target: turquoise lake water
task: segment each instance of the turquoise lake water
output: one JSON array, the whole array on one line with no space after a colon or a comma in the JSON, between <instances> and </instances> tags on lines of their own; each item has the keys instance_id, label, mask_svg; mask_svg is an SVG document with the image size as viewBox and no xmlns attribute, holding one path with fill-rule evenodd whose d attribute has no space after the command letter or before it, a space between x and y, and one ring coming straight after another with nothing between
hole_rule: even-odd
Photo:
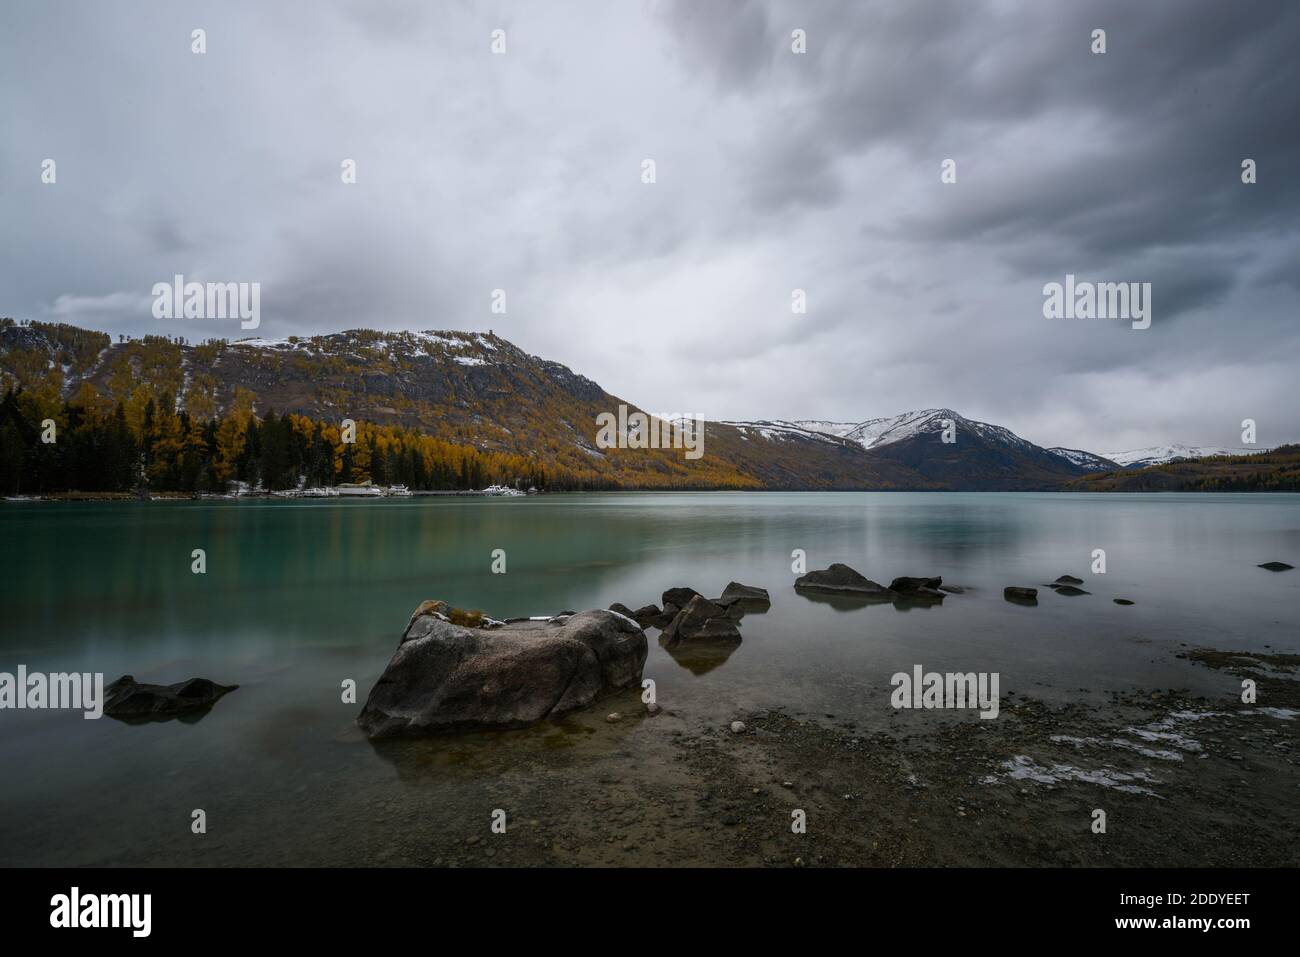
<instances>
[{"instance_id":1,"label":"turquoise lake water","mask_svg":"<svg viewBox=\"0 0 1300 957\"><path fill-rule=\"evenodd\" d=\"M663 706L700 723L724 723L747 709L778 707L798 713L849 715L867 727L886 724L890 675L921 663L927 670L997 671L1006 691L1059 701L1151 686L1222 692L1227 678L1174 657L1181 646L1300 652L1300 570L1275 575L1255 566L1274 559L1300 566L1300 496L836 493L624 493L499 499L448 497L397 500L104 503L0 503L0 671L88 671L168 683L196 675L241 686L199 721L130 725L71 712L0 711L0 864L369 863L367 839L356 834L358 809L387 805L414 787L455 788L466 773L414 783L402 763L453 755L480 777L497 774L549 738L532 730L415 745L388 754L358 738L351 725L359 706L340 702L340 682L355 679L361 701L383 669L414 606L428 597L506 617L655 602L666 587L688 585L712 596L733 579L771 591L771 610L742 621L743 643L729 652L674 658L651 636L647 669ZM791 551L804 549L810 570L841 561L884 584L897 575L936 575L967 590L932 608L848 607L795 594ZM196 861L189 840L189 811L197 806L240 827L210 837ZM1086 596L1059 597L1041 585L1067 572L1085 580ZM1037 608L1002 600L1005 585L1041 586ZM626 746L654 748L652 725L639 729ZM207 574L190 572L194 548L206 550ZM491 573L493 549L505 549L506 574ZM1106 552L1106 574L1092 574L1092 552Z\"/></svg>"}]
</instances>

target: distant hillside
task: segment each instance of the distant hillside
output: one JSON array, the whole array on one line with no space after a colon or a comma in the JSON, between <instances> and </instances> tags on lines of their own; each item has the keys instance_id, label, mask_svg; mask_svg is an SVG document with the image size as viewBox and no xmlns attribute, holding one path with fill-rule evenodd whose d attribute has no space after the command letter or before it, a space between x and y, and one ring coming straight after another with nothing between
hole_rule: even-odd
<instances>
[{"instance_id":1,"label":"distant hillside","mask_svg":"<svg viewBox=\"0 0 1300 957\"><path fill-rule=\"evenodd\" d=\"M853 424L817 421L766 421L729 423L756 439L777 447L802 438L828 443L843 442L857 445L866 452L866 460L879 469L889 468L916 476L925 484L914 486L954 490L1051 490L1088 472L1088 467L1035 445L1003 427L969 419L950 409L925 409ZM951 423L951 443L943 440L947 423Z\"/></svg>"},{"instance_id":2,"label":"distant hillside","mask_svg":"<svg viewBox=\"0 0 1300 957\"><path fill-rule=\"evenodd\" d=\"M708 422L702 457L688 460L681 449L599 448L597 416L639 408L565 366L527 353L497 335L456 331L382 332L361 329L319 336L190 343L180 338L121 339L68 325L0 319L0 394L13 390L0 430L0 472L13 477L6 490L95 480L111 445L110 487L119 487L131 469L127 455L149 458L155 486L182 492L260 476L261 461L238 449L258 447L257 423L270 418L273 453L269 469L279 484L306 475L314 482L365 480L384 475L420 488L469 487L476 482L526 480L559 489L1014 490L1076 489L1089 473L1102 473L1099 490L1122 462L1071 448L1042 448L1001 426L969 419L950 409L927 409L851 423L802 421ZM50 417L82 439L75 466L34 445L37 425ZM353 419L365 434L365 448L343 449L337 435L344 419ZM155 448L173 448L172 460L154 458ZM217 440L247 429L247 442ZM1158 488L1168 479L1144 478Z\"/></svg>"},{"instance_id":3,"label":"distant hillside","mask_svg":"<svg viewBox=\"0 0 1300 957\"><path fill-rule=\"evenodd\" d=\"M1245 455L1221 455L1192 460L1182 460L1136 469L1127 469L1088 475L1066 486L1069 490L1130 492L1142 491L1238 492L1245 491L1300 491L1300 445L1280 446L1268 452Z\"/></svg>"},{"instance_id":4,"label":"distant hillside","mask_svg":"<svg viewBox=\"0 0 1300 957\"><path fill-rule=\"evenodd\" d=\"M0 322L0 387L20 390L30 429L48 415L62 422L77 408L93 409L102 419L121 403L128 428L142 440L147 407L174 409L199 422L229 415L242 389L250 393L256 416L293 414L337 428L343 419L414 431L446 443L537 460L554 488L735 488L878 489L931 487L923 478L897 466L869 462L855 444L802 438L780 447L760 445L735 428L708 423L702 459L689 460L680 449L601 449L596 446L597 415L616 412L624 401L560 364L529 355L504 339L490 334L445 331L384 333L364 330L286 340L212 340L196 345L158 336L115 342L108 335L61 324Z\"/></svg>"},{"instance_id":5,"label":"distant hillside","mask_svg":"<svg viewBox=\"0 0 1300 957\"><path fill-rule=\"evenodd\" d=\"M1115 466L1134 469L1180 461L1193 460L1219 456L1247 456L1271 451L1271 448L1251 447L1195 447L1178 444L1111 453L1106 456Z\"/></svg>"}]
</instances>

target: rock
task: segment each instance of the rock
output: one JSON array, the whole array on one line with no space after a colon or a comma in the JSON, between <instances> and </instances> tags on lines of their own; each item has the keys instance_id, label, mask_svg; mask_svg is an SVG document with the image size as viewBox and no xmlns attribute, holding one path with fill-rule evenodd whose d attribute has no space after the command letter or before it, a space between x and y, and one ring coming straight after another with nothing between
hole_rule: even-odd
<instances>
[{"instance_id":1,"label":"rock","mask_svg":"<svg viewBox=\"0 0 1300 957\"><path fill-rule=\"evenodd\" d=\"M941 577L910 577L905 576L895 578L888 588L899 595L894 604L897 608L904 609L915 606L924 606L938 604L947 596L941 589L942 581Z\"/></svg>"},{"instance_id":2,"label":"rock","mask_svg":"<svg viewBox=\"0 0 1300 957\"><path fill-rule=\"evenodd\" d=\"M824 570L818 570L807 573L795 581L795 589L876 598L885 601L893 601L898 597L896 593L865 577L847 565L837 563Z\"/></svg>"},{"instance_id":3,"label":"rock","mask_svg":"<svg viewBox=\"0 0 1300 957\"><path fill-rule=\"evenodd\" d=\"M739 641L741 636L728 610L696 594L664 630L662 637L667 644L674 645L682 641L716 640Z\"/></svg>"},{"instance_id":4,"label":"rock","mask_svg":"<svg viewBox=\"0 0 1300 957\"><path fill-rule=\"evenodd\" d=\"M606 716L607 723L615 723L621 720L621 714L617 712L612 712Z\"/></svg>"},{"instance_id":5,"label":"rock","mask_svg":"<svg viewBox=\"0 0 1300 957\"><path fill-rule=\"evenodd\" d=\"M1004 588L1004 600L1026 604L1037 604L1037 588L1013 586L1008 586Z\"/></svg>"},{"instance_id":6,"label":"rock","mask_svg":"<svg viewBox=\"0 0 1300 957\"><path fill-rule=\"evenodd\" d=\"M631 616L642 628L651 626L662 627L659 623L663 613L657 605L651 604L640 607L634 611Z\"/></svg>"},{"instance_id":7,"label":"rock","mask_svg":"<svg viewBox=\"0 0 1300 957\"><path fill-rule=\"evenodd\" d=\"M646 705L646 709L647 713L653 716L659 714L662 709L656 703L652 702Z\"/></svg>"},{"instance_id":8,"label":"rock","mask_svg":"<svg viewBox=\"0 0 1300 957\"><path fill-rule=\"evenodd\" d=\"M613 602L607 609L611 611L636 621L636 613L626 606L618 602Z\"/></svg>"},{"instance_id":9,"label":"rock","mask_svg":"<svg viewBox=\"0 0 1300 957\"><path fill-rule=\"evenodd\" d=\"M661 600L666 612L669 605L674 606L680 609L685 607L696 595L701 594L697 590L687 587L674 587L663 592Z\"/></svg>"},{"instance_id":10,"label":"rock","mask_svg":"<svg viewBox=\"0 0 1300 957\"><path fill-rule=\"evenodd\" d=\"M519 728L587 706L603 694L639 684L648 648L644 631L630 620L605 610L593 610L540 621L509 622L491 631L459 626L429 615L414 621L371 693L356 721L371 739L408 735Z\"/></svg>"},{"instance_id":11,"label":"rock","mask_svg":"<svg viewBox=\"0 0 1300 957\"><path fill-rule=\"evenodd\" d=\"M738 720L732 722L729 729L735 734L740 734L746 732L746 727L744 723Z\"/></svg>"},{"instance_id":12,"label":"rock","mask_svg":"<svg viewBox=\"0 0 1300 957\"><path fill-rule=\"evenodd\" d=\"M1258 565L1257 567L1276 572L1291 570L1295 567L1283 562L1275 561L1271 561Z\"/></svg>"},{"instance_id":13,"label":"rock","mask_svg":"<svg viewBox=\"0 0 1300 957\"><path fill-rule=\"evenodd\" d=\"M1083 580L1070 575L1062 575L1055 580L1053 587L1060 585L1070 585L1077 586L1083 584Z\"/></svg>"},{"instance_id":14,"label":"rock","mask_svg":"<svg viewBox=\"0 0 1300 957\"><path fill-rule=\"evenodd\" d=\"M923 578L902 576L894 579L889 586L891 590L901 593L906 593L921 590L938 590L942 583L942 577L936 577Z\"/></svg>"},{"instance_id":15,"label":"rock","mask_svg":"<svg viewBox=\"0 0 1300 957\"><path fill-rule=\"evenodd\" d=\"M1071 585L1062 585L1055 588L1056 594L1069 596L1086 595L1091 593Z\"/></svg>"},{"instance_id":16,"label":"rock","mask_svg":"<svg viewBox=\"0 0 1300 957\"><path fill-rule=\"evenodd\" d=\"M417 619L426 615L442 614L451 609L446 602L438 600L427 600L420 603L412 614L407 625L413 624Z\"/></svg>"},{"instance_id":17,"label":"rock","mask_svg":"<svg viewBox=\"0 0 1300 957\"><path fill-rule=\"evenodd\" d=\"M770 597L767 590L759 587L746 585L733 581L727 585L718 601L721 603L736 600L749 601L757 603L770 603Z\"/></svg>"},{"instance_id":18,"label":"rock","mask_svg":"<svg viewBox=\"0 0 1300 957\"><path fill-rule=\"evenodd\" d=\"M1112 601L1118 605L1124 605L1126 606L1133 605L1136 603L1134 601L1124 598L1116 598Z\"/></svg>"},{"instance_id":19,"label":"rock","mask_svg":"<svg viewBox=\"0 0 1300 957\"><path fill-rule=\"evenodd\" d=\"M104 713L113 717L146 719L167 717L210 708L224 695L237 689L238 685L222 686L203 678L196 678L170 685L139 683L130 675L124 675L105 688Z\"/></svg>"}]
</instances>

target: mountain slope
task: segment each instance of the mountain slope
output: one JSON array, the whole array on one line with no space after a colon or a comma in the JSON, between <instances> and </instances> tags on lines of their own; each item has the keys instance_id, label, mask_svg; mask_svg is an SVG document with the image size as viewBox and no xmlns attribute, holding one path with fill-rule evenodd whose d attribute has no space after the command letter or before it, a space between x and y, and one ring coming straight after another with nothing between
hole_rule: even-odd
<instances>
[{"instance_id":1,"label":"mountain slope","mask_svg":"<svg viewBox=\"0 0 1300 957\"><path fill-rule=\"evenodd\" d=\"M1258 454L1272 450L1267 448L1192 447L1179 444L1153 447L1122 452L1109 453L1104 457L1123 468L1142 468L1177 461L1186 461L1215 456L1238 456Z\"/></svg>"},{"instance_id":2,"label":"mountain slope","mask_svg":"<svg viewBox=\"0 0 1300 957\"><path fill-rule=\"evenodd\" d=\"M1038 490L1055 488L1093 469L1080 463L1035 445L1003 427L971 420L950 409L925 409L852 424L809 420L736 422L734 426L775 444L791 441L797 436L820 443L847 442L860 446L876 469L902 469L917 475L927 487L954 490ZM944 432L950 423L952 442L944 442Z\"/></svg>"},{"instance_id":3,"label":"mountain slope","mask_svg":"<svg viewBox=\"0 0 1300 957\"><path fill-rule=\"evenodd\" d=\"M65 325L0 319L0 389L17 385L33 420L66 415L68 408L89 409L102 419L121 403L127 427L141 433L149 404L185 412L192 421L211 422L226 414L241 401L258 415L292 413L337 428L344 419L403 429L485 454L506 453L538 462L562 487L982 490L1037 490L1063 488L1081 477L1177 455L1209 451L1177 446L1104 457L1071 448L1042 449L1003 427L965 418L951 409L928 409L850 423L806 420L707 423L702 458L687 459L683 449L599 448L597 417L631 405L563 365L534 356L496 335L455 331L387 332L364 330L282 339L210 340L198 345L158 336L115 342L106 334ZM953 441L943 441L949 424Z\"/></svg>"},{"instance_id":4,"label":"mountain slope","mask_svg":"<svg viewBox=\"0 0 1300 957\"><path fill-rule=\"evenodd\" d=\"M686 459L683 449L598 448L597 417L629 404L561 364L533 356L495 335L449 331L383 333L365 330L283 339L212 340L196 346L158 336L114 343L109 336L68 326L0 320L0 388L17 384L45 413L57 417L63 402L111 407L122 402L128 423L139 431L149 401L187 411L193 419L208 420L233 408L238 390L249 390L257 415L294 413L336 425L344 419L411 428L438 439L484 450L535 456L554 474L561 472L581 487L882 489L931 487L923 478L891 463L872 464L855 444L798 436L780 449L757 441L743 431L716 423L706 425L702 458Z\"/></svg>"},{"instance_id":5,"label":"mountain slope","mask_svg":"<svg viewBox=\"0 0 1300 957\"><path fill-rule=\"evenodd\" d=\"M1065 459L1073 464L1090 472L1100 472L1111 471L1120 467L1115 461L1086 451L1059 447L1048 448L1047 451Z\"/></svg>"},{"instance_id":6,"label":"mountain slope","mask_svg":"<svg viewBox=\"0 0 1300 957\"><path fill-rule=\"evenodd\" d=\"M1135 492L1158 491L1231 492L1251 491L1290 492L1300 491L1300 445L1287 445L1265 452L1255 452L1245 455L1214 456L1196 459L1181 459L1144 467L1120 469L1109 473L1088 475L1067 486L1070 490Z\"/></svg>"}]
</instances>

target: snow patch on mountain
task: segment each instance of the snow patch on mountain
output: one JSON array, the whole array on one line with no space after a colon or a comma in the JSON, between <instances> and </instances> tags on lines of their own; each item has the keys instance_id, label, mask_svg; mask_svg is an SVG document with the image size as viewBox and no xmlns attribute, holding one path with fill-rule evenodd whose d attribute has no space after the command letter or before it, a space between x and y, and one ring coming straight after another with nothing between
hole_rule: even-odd
<instances>
[{"instance_id":1,"label":"snow patch on mountain","mask_svg":"<svg viewBox=\"0 0 1300 957\"><path fill-rule=\"evenodd\" d=\"M1272 448L1254 447L1195 447L1179 444L1167 445L1119 452L1105 453L1105 457L1125 468L1139 468L1176 461L1202 458L1211 456L1263 454Z\"/></svg>"},{"instance_id":2,"label":"snow patch on mountain","mask_svg":"<svg viewBox=\"0 0 1300 957\"><path fill-rule=\"evenodd\" d=\"M1097 472L1113 471L1119 467L1115 461L1099 455L1081 450L1059 447L1047 448L1048 452L1058 456L1078 467Z\"/></svg>"}]
</instances>

